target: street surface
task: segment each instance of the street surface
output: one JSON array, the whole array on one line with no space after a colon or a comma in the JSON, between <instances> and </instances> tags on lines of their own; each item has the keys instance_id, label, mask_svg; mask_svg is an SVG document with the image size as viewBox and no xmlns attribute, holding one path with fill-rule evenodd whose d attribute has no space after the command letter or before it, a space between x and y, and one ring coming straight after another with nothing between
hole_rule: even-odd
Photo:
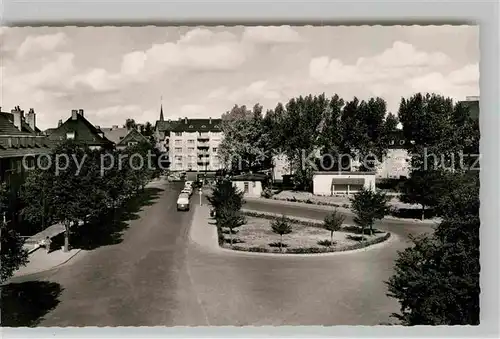
<instances>
[{"instance_id":1,"label":"street surface","mask_svg":"<svg viewBox=\"0 0 500 339\"><path fill-rule=\"evenodd\" d=\"M145 206L129 221L121 242L101 246L76 256L69 264L45 273L19 278L16 282L36 280L59 284L62 291L54 308L41 313L42 320L38 326L145 326L300 325L374 325L391 320L390 313L399 311L397 302L387 297L384 281L391 275L396 251L404 248L407 235L430 231L429 225L409 225L394 221L385 221L382 228L397 235L387 246L340 256L303 258L293 257L262 257L228 253L212 253L190 242L189 233L194 207L188 212L176 212L176 200L183 183L163 183L149 205ZM321 219L327 211L265 203L249 202L243 208ZM192 198L193 207L200 203L196 192Z\"/></svg>"}]
</instances>

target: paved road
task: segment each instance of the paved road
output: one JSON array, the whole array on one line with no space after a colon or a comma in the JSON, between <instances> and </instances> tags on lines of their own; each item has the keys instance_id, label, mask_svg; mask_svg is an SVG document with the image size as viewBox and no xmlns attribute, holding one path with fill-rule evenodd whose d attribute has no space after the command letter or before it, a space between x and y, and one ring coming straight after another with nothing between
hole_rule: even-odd
<instances>
[{"instance_id":1,"label":"paved road","mask_svg":"<svg viewBox=\"0 0 500 339\"><path fill-rule=\"evenodd\" d=\"M300 258L291 256L286 258L248 256L242 253L213 253L190 242L188 233L194 211L183 213L176 211L175 201L179 190L178 184L165 184L152 205L144 207L138 214L139 219L131 220L121 243L97 248L78 257L69 265L31 278L60 284L63 290L56 308L45 315L39 326L151 326L290 325L375 325L389 320L389 314L398 310L397 302L385 296L386 288L384 282L391 274L396 251L406 246L398 237L385 246L368 251L329 257ZM306 212L295 207L274 206L249 203L244 208L277 211L291 215L322 218L325 211ZM403 236L409 233L418 233L426 229L395 223L383 227ZM194 205L199 202L195 196Z\"/></svg>"}]
</instances>

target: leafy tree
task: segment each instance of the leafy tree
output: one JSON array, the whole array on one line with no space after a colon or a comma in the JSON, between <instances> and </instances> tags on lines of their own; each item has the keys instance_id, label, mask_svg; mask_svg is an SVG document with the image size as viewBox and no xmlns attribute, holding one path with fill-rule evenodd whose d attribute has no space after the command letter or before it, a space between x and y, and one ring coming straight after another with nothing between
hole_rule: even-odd
<instances>
[{"instance_id":1,"label":"leafy tree","mask_svg":"<svg viewBox=\"0 0 500 339\"><path fill-rule=\"evenodd\" d=\"M209 202L212 206L215 211L216 216L225 208L236 211L240 210L244 202L243 196L243 192L237 190L229 179L219 179L216 184L212 192L211 196L208 197Z\"/></svg>"},{"instance_id":2,"label":"leafy tree","mask_svg":"<svg viewBox=\"0 0 500 339\"><path fill-rule=\"evenodd\" d=\"M290 224L290 220L285 216L283 215L282 217L276 220L275 220L271 223L271 227L273 232L280 235L280 252L282 251L283 239L283 235L289 234L292 232L292 228Z\"/></svg>"},{"instance_id":3,"label":"leafy tree","mask_svg":"<svg viewBox=\"0 0 500 339\"><path fill-rule=\"evenodd\" d=\"M50 199L50 195L52 182L52 178L49 172L41 169L36 168L36 169L30 171L28 175L21 191L21 198L24 204L24 206L21 213L24 219L34 225L39 224L43 230L47 225L51 225L53 221L52 207Z\"/></svg>"},{"instance_id":4,"label":"leafy tree","mask_svg":"<svg viewBox=\"0 0 500 339\"><path fill-rule=\"evenodd\" d=\"M224 138L219 146L219 153L223 160L228 163L234 168L245 171L262 169L263 162L269 156L270 146L267 136L263 128L262 105L256 104L251 111L246 109L246 106L235 106L231 111L226 113L223 117L222 129L224 134Z\"/></svg>"},{"instance_id":5,"label":"leafy tree","mask_svg":"<svg viewBox=\"0 0 500 339\"><path fill-rule=\"evenodd\" d=\"M84 220L89 212L89 196L95 186L89 186L93 181L86 177L85 166L88 166L88 149L81 147L70 140L60 145L53 151L51 166L48 172L52 179L52 184L47 195L52 208L52 213L55 220L60 222L65 226L64 241L64 251L69 251L69 247L70 227L80 220ZM83 167L79 169L77 164L83 164ZM59 173L56 169L56 163L59 167ZM68 156L65 160L64 155Z\"/></svg>"},{"instance_id":6,"label":"leafy tree","mask_svg":"<svg viewBox=\"0 0 500 339\"><path fill-rule=\"evenodd\" d=\"M368 227L372 236L373 232L373 225L376 220L381 220L389 213L388 198L383 192L379 192L368 190L363 188L354 195L354 197L350 199L351 203L351 208L355 215L354 222L362 228L362 233L364 237L366 227Z\"/></svg>"},{"instance_id":7,"label":"leafy tree","mask_svg":"<svg viewBox=\"0 0 500 339\"><path fill-rule=\"evenodd\" d=\"M337 210L335 210L327 215L324 219L324 223L323 226L326 230L330 231L330 243L333 244L333 233L340 230L345 219L345 216L340 214Z\"/></svg>"},{"instance_id":8,"label":"leafy tree","mask_svg":"<svg viewBox=\"0 0 500 339\"><path fill-rule=\"evenodd\" d=\"M127 120L126 118L126 122L124 126L124 127L128 129L128 130L135 129L137 128L137 124L134 119L128 118Z\"/></svg>"},{"instance_id":9,"label":"leafy tree","mask_svg":"<svg viewBox=\"0 0 500 339\"><path fill-rule=\"evenodd\" d=\"M229 207L225 207L220 210L218 215L217 220L219 227L228 227L231 235L231 247L233 244L233 234L235 229L246 224L246 220L244 216L239 212L241 211L234 210Z\"/></svg>"},{"instance_id":10,"label":"leafy tree","mask_svg":"<svg viewBox=\"0 0 500 339\"><path fill-rule=\"evenodd\" d=\"M400 200L405 203L416 204L420 204L422 213L421 217L423 221L425 217L425 211L427 207L433 208L437 205L442 194L447 185L445 173L439 170L423 170L415 169L410 173L410 177L402 184L401 189L402 193Z\"/></svg>"},{"instance_id":11,"label":"leafy tree","mask_svg":"<svg viewBox=\"0 0 500 339\"><path fill-rule=\"evenodd\" d=\"M412 239L414 245L399 253L399 257L396 261L394 274L387 283L389 291L388 295L398 300L400 304L400 313L392 315L399 319L403 325L478 325L480 312L479 298L480 294L479 276L480 272L479 253L479 228L480 224L479 213L479 179L471 179L469 173L468 182L461 185L449 187L449 191L439 204L439 208L444 210L443 220L436 230L433 235L427 235ZM462 174L458 174L457 180L463 181Z\"/></svg>"},{"instance_id":12,"label":"leafy tree","mask_svg":"<svg viewBox=\"0 0 500 339\"><path fill-rule=\"evenodd\" d=\"M5 215L7 208L7 200L8 190L3 182L0 186L0 216L2 219L0 225L0 236L1 240L0 255L0 283L2 283L9 279L18 268L27 264L28 262L28 253L23 247L24 241L17 232L6 223Z\"/></svg>"},{"instance_id":13,"label":"leafy tree","mask_svg":"<svg viewBox=\"0 0 500 339\"><path fill-rule=\"evenodd\" d=\"M312 186L312 179L311 174L314 167L315 152L317 151L320 143L320 136L323 128L324 112L328 109L329 101L324 94L316 96L309 95L305 97L292 98L286 105L286 109L280 126L283 144L282 145L283 152L292 163L295 170L295 183L296 189L305 190L310 190Z\"/></svg>"}]
</instances>

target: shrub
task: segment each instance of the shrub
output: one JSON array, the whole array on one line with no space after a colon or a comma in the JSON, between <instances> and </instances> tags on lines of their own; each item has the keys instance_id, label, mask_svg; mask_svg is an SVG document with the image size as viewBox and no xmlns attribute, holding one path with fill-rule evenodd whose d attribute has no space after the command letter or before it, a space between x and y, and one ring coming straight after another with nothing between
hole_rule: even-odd
<instances>
[{"instance_id":1,"label":"shrub","mask_svg":"<svg viewBox=\"0 0 500 339\"><path fill-rule=\"evenodd\" d=\"M333 243L333 233L340 230L345 219L345 216L341 215L335 210L336 211L334 211L330 213L325 217L323 227L330 232L331 237L330 238L330 243Z\"/></svg>"},{"instance_id":2,"label":"shrub","mask_svg":"<svg viewBox=\"0 0 500 339\"><path fill-rule=\"evenodd\" d=\"M347 235L346 238L350 240L357 241L359 241L357 242L365 240L367 239L363 236L351 235Z\"/></svg>"},{"instance_id":3,"label":"shrub","mask_svg":"<svg viewBox=\"0 0 500 339\"><path fill-rule=\"evenodd\" d=\"M283 244L283 235L288 234L292 232L292 227L291 229L290 221L287 217L283 215L282 217L275 220L271 223L271 227L273 232L280 235L280 245ZM280 246L280 251L282 250L282 246Z\"/></svg>"},{"instance_id":4,"label":"shrub","mask_svg":"<svg viewBox=\"0 0 500 339\"><path fill-rule=\"evenodd\" d=\"M288 247L288 245L284 243L280 242L271 242L273 243L269 243L270 248L271 247L275 247L284 248Z\"/></svg>"},{"instance_id":5,"label":"shrub","mask_svg":"<svg viewBox=\"0 0 500 339\"><path fill-rule=\"evenodd\" d=\"M273 193L271 189L267 188L265 189L261 192L261 196L267 199L270 199L273 195Z\"/></svg>"},{"instance_id":6,"label":"shrub","mask_svg":"<svg viewBox=\"0 0 500 339\"><path fill-rule=\"evenodd\" d=\"M336 243L329 240L321 240L317 242L318 245L323 246L330 247Z\"/></svg>"}]
</instances>

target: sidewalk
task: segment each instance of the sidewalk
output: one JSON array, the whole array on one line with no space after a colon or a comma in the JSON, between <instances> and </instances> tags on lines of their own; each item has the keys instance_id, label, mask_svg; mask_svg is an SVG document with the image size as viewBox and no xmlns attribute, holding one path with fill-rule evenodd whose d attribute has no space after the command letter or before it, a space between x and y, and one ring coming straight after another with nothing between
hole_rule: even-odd
<instances>
[{"instance_id":1,"label":"sidewalk","mask_svg":"<svg viewBox=\"0 0 500 339\"><path fill-rule=\"evenodd\" d=\"M82 250L80 249L72 249L68 252L64 252L60 249L48 253L42 249L32 252L29 256L29 261L27 265L15 271L12 278L16 278L28 275L45 271L55 268L67 262Z\"/></svg>"},{"instance_id":2,"label":"sidewalk","mask_svg":"<svg viewBox=\"0 0 500 339\"><path fill-rule=\"evenodd\" d=\"M48 227L42 231L28 238L23 246L29 253L29 261L27 265L14 272L13 278L29 275L35 273L46 271L52 269L65 263L71 259L82 250L80 249L72 249L68 252L64 252L60 249L47 253L45 249L40 247L40 241L49 236L51 239L65 231L64 225L59 223ZM164 184L164 178L157 179L154 179L145 186L147 188L154 187L158 187ZM80 221L77 226L81 226L84 222Z\"/></svg>"}]
</instances>

